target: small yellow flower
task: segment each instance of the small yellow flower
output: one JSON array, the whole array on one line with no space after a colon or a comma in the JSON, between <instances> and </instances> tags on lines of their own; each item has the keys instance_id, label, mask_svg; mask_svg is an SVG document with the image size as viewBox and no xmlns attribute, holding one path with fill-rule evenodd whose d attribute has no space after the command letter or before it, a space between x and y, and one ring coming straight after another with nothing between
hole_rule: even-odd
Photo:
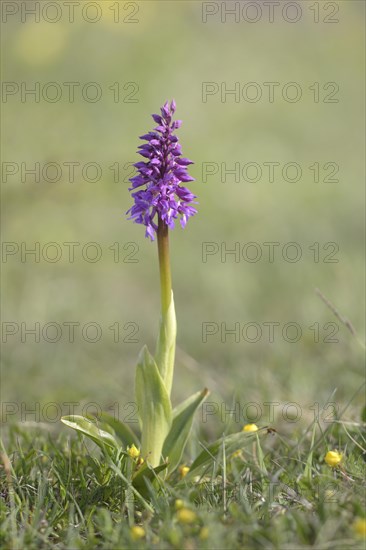
<instances>
[{"instance_id":1,"label":"small yellow flower","mask_svg":"<svg viewBox=\"0 0 366 550\"><path fill-rule=\"evenodd\" d=\"M140 526L132 526L130 532L131 532L131 536L133 540L137 540L141 539L146 536L144 535L146 534L144 529Z\"/></svg>"},{"instance_id":2,"label":"small yellow flower","mask_svg":"<svg viewBox=\"0 0 366 550\"><path fill-rule=\"evenodd\" d=\"M190 469L189 467L182 465L179 468L179 472L182 478L186 476Z\"/></svg>"},{"instance_id":3,"label":"small yellow flower","mask_svg":"<svg viewBox=\"0 0 366 550\"><path fill-rule=\"evenodd\" d=\"M357 518L353 524L353 528L356 534L362 537L366 537L366 519L362 518Z\"/></svg>"},{"instance_id":4,"label":"small yellow flower","mask_svg":"<svg viewBox=\"0 0 366 550\"><path fill-rule=\"evenodd\" d=\"M202 540L207 540L209 536L209 531L208 527L202 527L201 531L200 529L199 538Z\"/></svg>"},{"instance_id":5,"label":"small yellow flower","mask_svg":"<svg viewBox=\"0 0 366 550\"><path fill-rule=\"evenodd\" d=\"M183 508L184 507L184 503L182 499L179 499L175 500L175 509L178 510Z\"/></svg>"},{"instance_id":6,"label":"small yellow flower","mask_svg":"<svg viewBox=\"0 0 366 550\"><path fill-rule=\"evenodd\" d=\"M256 424L252 423L251 424L247 424L243 427L242 431L247 432L254 432L258 431L258 426Z\"/></svg>"},{"instance_id":7,"label":"small yellow flower","mask_svg":"<svg viewBox=\"0 0 366 550\"><path fill-rule=\"evenodd\" d=\"M331 467L336 467L341 462L342 458L342 454L341 454L337 451L328 451L324 459L327 464Z\"/></svg>"},{"instance_id":8,"label":"small yellow flower","mask_svg":"<svg viewBox=\"0 0 366 550\"><path fill-rule=\"evenodd\" d=\"M185 524L189 524L194 523L197 519L197 515L192 510L183 507L178 510L176 514L177 519L180 523Z\"/></svg>"},{"instance_id":9,"label":"small yellow flower","mask_svg":"<svg viewBox=\"0 0 366 550\"><path fill-rule=\"evenodd\" d=\"M241 456L242 452L240 449L232 453L231 457L233 458L237 458Z\"/></svg>"},{"instance_id":10,"label":"small yellow flower","mask_svg":"<svg viewBox=\"0 0 366 550\"><path fill-rule=\"evenodd\" d=\"M127 452L131 458L138 458L140 454L140 451L133 443L131 447L127 447Z\"/></svg>"}]
</instances>

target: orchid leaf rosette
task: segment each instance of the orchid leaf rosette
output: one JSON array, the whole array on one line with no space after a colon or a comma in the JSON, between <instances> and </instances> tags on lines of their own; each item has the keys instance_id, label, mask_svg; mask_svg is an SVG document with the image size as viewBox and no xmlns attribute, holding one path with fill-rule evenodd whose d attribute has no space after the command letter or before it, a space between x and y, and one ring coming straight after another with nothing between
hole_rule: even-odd
<instances>
[{"instance_id":1,"label":"orchid leaf rosette","mask_svg":"<svg viewBox=\"0 0 366 550\"><path fill-rule=\"evenodd\" d=\"M153 130L139 138L146 142L138 147L138 153L145 159L136 163L137 174L130 180L132 185L130 189L134 203L127 213L130 219L145 226L145 236L157 241L159 262L161 299L161 312L159 332L154 357L144 345L139 357L136 371L135 392L141 431L141 442L128 426L104 412L98 419L73 415L61 418L64 423L87 436L100 446L106 454L112 455L120 450L139 466L134 473L133 484L138 487L143 476L150 476L152 471L157 473L164 469L170 473L178 467L191 430L194 414L208 394L207 388L191 396L173 409L170 397L173 377L176 335L177 330L171 279L169 251L169 230L173 229L177 220L185 227L189 218L198 212L194 206L196 197L184 184L195 180L188 174L188 167L193 162L182 156L182 150L175 132L181 125L181 120L172 120L177 106L174 101L164 103L160 114L151 115L156 125ZM138 448L138 460L135 456Z\"/></svg>"}]
</instances>

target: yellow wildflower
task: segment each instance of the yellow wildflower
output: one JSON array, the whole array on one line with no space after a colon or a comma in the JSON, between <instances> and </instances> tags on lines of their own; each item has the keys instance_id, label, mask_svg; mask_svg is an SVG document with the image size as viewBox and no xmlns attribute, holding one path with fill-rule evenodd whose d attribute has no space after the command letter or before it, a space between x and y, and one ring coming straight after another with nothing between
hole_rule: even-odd
<instances>
[{"instance_id":1,"label":"yellow wildflower","mask_svg":"<svg viewBox=\"0 0 366 550\"><path fill-rule=\"evenodd\" d=\"M130 530L132 539L134 540L138 540L143 538L144 536L145 538L145 530L142 528L144 527L138 526L137 525L130 528L132 529Z\"/></svg>"},{"instance_id":2,"label":"yellow wildflower","mask_svg":"<svg viewBox=\"0 0 366 550\"><path fill-rule=\"evenodd\" d=\"M184 503L182 499L179 499L175 500L175 509L178 510L183 508L184 507Z\"/></svg>"},{"instance_id":3,"label":"yellow wildflower","mask_svg":"<svg viewBox=\"0 0 366 550\"><path fill-rule=\"evenodd\" d=\"M241 457L242 453L243 452L239 449L235 451L234 451L231 456L233 458Z\"/></svg>"},{"instance_id":4,"label":"yellow wildflower","mask_svg":"<svg viewBox=\"0 0 366 550\"><path fill-rule=\"evenodd\" d=\"M327 464L331 467L336 467L341 462L342 458L342 454L341 454L337 451L328 451L324 459Z\"/></svg>"},{"instance_id":5,"label":"yellow wildflower","mask_svg":"<svg viewBox=\"0 0 366 550\"><path fill-rule=\"evenodd\" d=\"M366 519L362 518L357 518L353 524L353 528L356 534L360 536L366 537Z\"/></svg>"},{"instance_id":6,"label":"yellow wildflower","mask_svg":"<svg viewBox=\"0 0 366 550\"><path fill-rule=\"evenodd\" d=\"M202 540L207 540L209 536L209 531L208 527L204 526L206 527L202 527L199 534L199 538Z\"/></svg>"},{"instance_id":7,"label":"yellow wildflower","mask_svg":"<svg viewBox=\"0 0 366 550\"><path fill-rule=\"evenodd\" d=\"M181 465L179 468L179 472L182 478L186 476L190 469L188 466Z\"/></svg>"},{"instance_id":8,"label":"yellow wildflower","mask_svg":"<svg viewBox=\"0 0 366 550\"><path fill-rule=\"evenodd\" d=\"M192 510L183 507L177 511L176 516L178 521L183 524L190 524L194 523L197 519L197 515Z\"/></svg>"},{"instance_id":9,"label":"yellow wildflower","mask_svg":"<svg viewBox=\"0 0 366 550\"><path fill-rule=\"evenodd\" d=\"M133 443L131 447L127 447L127 452L131 458L138 458L140 454L140 451Z\"/></svg>"},{"instance_id":10,"label":"yellow wildflower","mask_svg":"<svg viewBox=\"0 0 366 550\"><path fill-rule=\"evenodd\" d=\"M258 426L256 424L252 423L251 424L247 424L243 427L242 431L247 432L254 432L258 431Z\"/></svg>"}]
</instances>

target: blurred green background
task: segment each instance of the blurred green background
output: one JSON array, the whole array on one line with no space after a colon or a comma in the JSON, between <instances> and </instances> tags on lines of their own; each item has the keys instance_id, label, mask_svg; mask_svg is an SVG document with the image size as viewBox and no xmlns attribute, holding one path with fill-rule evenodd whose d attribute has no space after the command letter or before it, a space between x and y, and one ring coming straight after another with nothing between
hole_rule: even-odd
<instances>
[{"instance_id":1,"label":"blurred green background","mask_svg":"<svg viewBox=\"0 0 366 550\"><path fill-rule=\"evenodd\" d=\"M220 20L221 11L202 22L202 2L120 2L120 22L115 24L111 2L98 2L103 17L92 24L75 8L75 21L70 24L64 3L60 21L52 23L29 16L23 24L19 12L3 23L3 81L31 87L40 82L40 102L17 92L3 100L3 162L17 163L18 172L3 181L3 242L33 246L56 242L62 248L62 258L54 263L29 256L23 262L20 252L3 258L3 323L16 323L20 331L3 339L2 401L31 403L95 402L105 409L132 401L136 357L143 343L154 349L159 313L159 290L156 246L144 238L143 228L127 220L124 214L131 204L127 180L131 175L128 163L137 161L138 136L153 128L151 116L167 99L176 98L177 116L185 121L179 133L184 155L196 161L190 172L197 179L189 186L199 196L199 212L183 232L179 226L171 235L172 267L179 333L173 400L177 400L207 385L217 400L248 402L297 402L304 409L303 418L312 415L311 404L327 402L335 387L338 392L330 399L342 407L363 383L363 349L314 292L318 287L363 336L364 328L364 106L363 2L354 1L330 3L339 7L337 23L324 23L330 7L318 2L320 23L316 23L308 2L301 2L303 15L297 23L287 23L277 10L274 22L270 24L265 5L259 22ZM202 342L202 322L236 324L259 323L264 331L257 343L222 341L219 333ZM235 261L231 255L222 263L219 253L202 261L202 242L225 243L228 249L253 241L262 246L263 257L259 262ZM202 101L202 82L226 83L227 89L257 81L264 95L256 104L229 95L221 102L220 92ZM264 171L258 182L221 178L220 170L203 182L203 165L208 162L231 167L256 161ZM66 326L58 343L47 342L42 335L38 344L30 334L21 342L22 322L29 328L36 324L80 322L72 344ZM21 162L30 168L37 162L64 165L59 181L35 180L29 175L21 182ZM298 242L304 256L296 264L283 260L280 250L287 242ZM85 341L79 328L92 321L102 328L102 337L96 344ZM286 342L280 331L288 321L300 324L303 335L297 343ZM297 182L284 181L280 170L288 161L300 164L303 177ZM83 245L96 241L103 251L100 261L89 263L80 255ZM82 98L80 90L88 82L97 82L103 92L100 100L93 103ZM297 82L303 92L300 100L291 104L280 93L287 82ZM63 91L60 100L52 103L41 97L44 84L57 82ZM98 163L103 173L98 182L85 181L81 169L88 162ZM338 244L337 263L324 263L324 243ZM338 182L325 181L324 163L339 164ZM337 103L324 103L327 82L338 83ZM323 328L328 321L339 324L338 343L323 342L332 330ZM263 242L280 242L273 264L269 262ZM277 162L282 165L271 183L262 163ZM271 344L263 322L281 323ZM64 242L78 242L74 263L70 263ZM137 263L128 263L126 243L135 243ZM80 82L71 103L64 82ZM271 104L265 82L280 82ZM66 162L77 162L74 182L69 181ZM320 162L320 182L316 182L309 166ZM316 263L309 245L320 244L320 261ZM318 81L321 99L316 103L310 87ZM120 341L116 343L110 325L120 324ZM118 263L109 247L118 242L121 255ZM136 343L123 341L134 328L137 324ZM320 323L319 343L314 341L313 323ZM120 101L115 103L112 89L118 81ZM109 167L119 162L119 182ZM353 403L356 413L361 402L360 394Z\"/></svg>"}]
</instances>

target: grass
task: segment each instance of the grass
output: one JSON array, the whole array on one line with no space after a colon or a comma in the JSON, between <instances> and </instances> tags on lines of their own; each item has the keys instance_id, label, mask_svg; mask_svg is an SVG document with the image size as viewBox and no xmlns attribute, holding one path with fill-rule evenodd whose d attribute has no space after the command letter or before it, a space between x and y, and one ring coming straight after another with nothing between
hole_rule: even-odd
<instances>
[{"instance_id":1,"label":"grass","mask_svg":"<svg viewBox=\"0 0 366 550\"><path fill-rule=\"evenodd\" d=\"M291 550L303 548L329 549L364 548L365 541L360 533L360 518L364 518L365 492L365 440L362 422L348 422L346 410L342 418L326 425L315 422L294 428L276 423L276 432L263 427L248 446L228 455L224 448L199 479L185 481L178 472L169 479L150 484L145 498L132 497L129 488L120 476L117 467L110 468L96 448L81 437L43 427L9 426L2 455L1 486L3 523L1 531L2 547L8 549L78 549L167 548L182 549L209 548L226 549L263 548ZM324 461L326 451L337 448L344 454L341 466L330 468ZM205 434L201 432L199 438L205 445Z\"/></svg>"}]
</instances>

